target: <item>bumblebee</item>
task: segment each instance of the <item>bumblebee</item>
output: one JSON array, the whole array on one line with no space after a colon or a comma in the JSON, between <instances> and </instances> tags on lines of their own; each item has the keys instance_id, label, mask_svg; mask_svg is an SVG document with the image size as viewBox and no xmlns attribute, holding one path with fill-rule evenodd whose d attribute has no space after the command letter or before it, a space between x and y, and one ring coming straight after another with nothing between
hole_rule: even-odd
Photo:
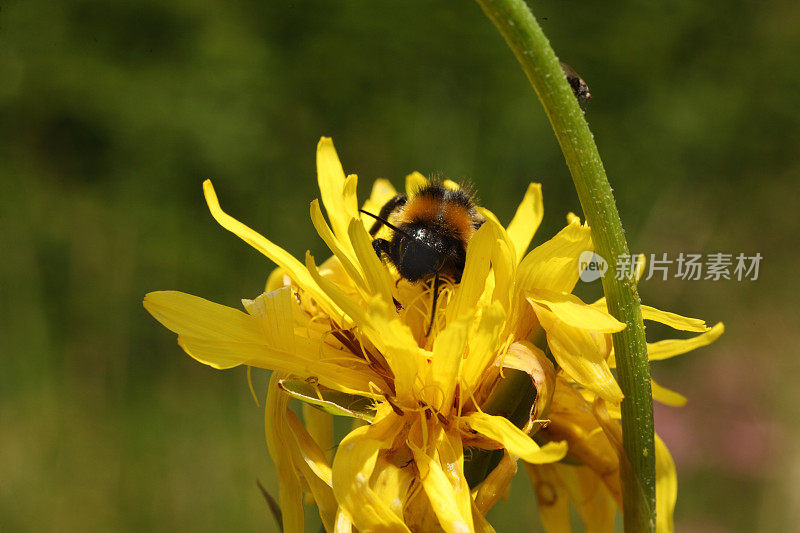
<instances>
[{"instance_id":1,"label":"bumblebee","mask_svg":"<svg viewBox=\"0 0 800 533\"><path fill-rule=\"evenodd\" d=\"M477 212L471 193L462 188L450 189L437 182L430 182L410 197L400 193L391 199L382 207L377 215L361 210L365 214L376 220L369 232L373 238L372 245L378 257L389 261L396 267L401 277L413 282L427 282L433 279L433 299L430 323L426 335L430 334L434 320L441 278L446 277L456 283L460 282L465 265L467 243L486 220ZM383 225L394 231L391 240L374 238Z\"/></svg>"}]
</instances>

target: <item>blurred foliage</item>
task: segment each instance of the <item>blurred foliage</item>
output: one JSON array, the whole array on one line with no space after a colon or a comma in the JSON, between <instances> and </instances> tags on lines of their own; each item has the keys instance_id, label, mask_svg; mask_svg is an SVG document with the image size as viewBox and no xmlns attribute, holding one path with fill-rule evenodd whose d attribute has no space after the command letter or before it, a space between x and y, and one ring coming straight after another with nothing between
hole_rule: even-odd
<instances>
[{"instance_id":1,"label":"blurred foliage","mask_svg":"<svg viewBox=\"0 0 800 533\"><path fill-rule=\"evenodd\" d=\"M0 530L273 530L274 524L256 487L256 478L277 489L263 442L263 415L249 396L243 369L220 373L197 364L178 349L174 337L144 313L140 298L151 289L179 289L230 305L259 293L272 265L213 222L202 200L201 180L211 176L227 210L293 252L324 254L306 214L316 193L314 148L319 135L333 136L346 170L360 174L362 196L375 177L388 177L397 185L412 170L474 181L484 204L508 221L529 180L543 182L546 214L539 241L557 231L569 210L580 212L568 173L540 106L506 46L473 2L387 1L204 2L174 1L27 0L0 5L0 243L4 252L0 267ZM649 304L727 324L728 332L717 346L658 366L656 378L691 397L686 409L657 409L657 423L675 454L682 482L676 518L679 531L787 531L800 518L795 486L800 474L797 376L798 196L800 5L790 0L755 2L592 2L539 2L533 7L558 54L586 79L593 95L588 114L635 252L759 252L765 257L758 282L643 281L641 293ZM527 530L536 513L529 484L519 475L511 499L492 512L499 531ZM266 376L258 373L255 383L263 397ZM597 286L580 290L596 296Z\"/></svg>"}]
</instances>

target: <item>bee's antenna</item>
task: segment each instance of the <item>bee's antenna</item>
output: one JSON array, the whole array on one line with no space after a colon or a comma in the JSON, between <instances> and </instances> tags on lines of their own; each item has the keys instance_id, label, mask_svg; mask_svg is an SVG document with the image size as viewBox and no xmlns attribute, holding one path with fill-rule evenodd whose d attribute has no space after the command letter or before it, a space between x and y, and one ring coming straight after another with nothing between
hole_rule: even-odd
<instances>
[{"instance_id":1,"label":"bee's antenna","mask_svg":"<svg viewBox=\"0 0 800 533\"><path fill-rule=\"evenodd\" d=\"M440 287L440 279L439 272L437 271L434 278L433 297L432 307L431 312L431 318L428 329L426 333L426 338L430 335L434 321L437 304L439 287Z\"/></svg>"},{"instance_id":2,"label":"bee's antenna","mask_svg":"<svg viewBox=\"0 0 800 533\"><path fill-rule=\"evenodd\" d=\"M367 215L379 221L390 229L403 235L410 239L420 242L430 247L428 244L410 235L406 232L388 222L387 220L377 215L373 214L359 208L359 212Z\"/></svg>"}]
</instances>

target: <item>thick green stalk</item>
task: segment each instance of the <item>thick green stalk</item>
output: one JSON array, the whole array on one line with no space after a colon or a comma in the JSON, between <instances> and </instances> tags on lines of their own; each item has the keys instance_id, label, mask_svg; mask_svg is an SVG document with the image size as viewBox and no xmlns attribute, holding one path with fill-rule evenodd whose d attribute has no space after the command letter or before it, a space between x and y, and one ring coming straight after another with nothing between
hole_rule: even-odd
<instances>
[{"instance_id":1,"label":"thick green stalk","mask_svg":"<svg viewBox=\"0 0 800 533\"><path fill-rule=\"evenodd\" d=\"M625 397L622 403L623 443L627 460L622 461L622 479L625 532L653 531L655 526L655 463L652 401L649 368L642 315L635 280L627 278L616 280L618 258L630 255L611 189L592 135L553 50L524 0L477 0L512 49L534 88L551 123L569 168L586 218L591 228L596 252L608 261L609 269L603 279L603 287L611 314L628 326L613 336L619 382Z\"/></svg>"}]
</instances>

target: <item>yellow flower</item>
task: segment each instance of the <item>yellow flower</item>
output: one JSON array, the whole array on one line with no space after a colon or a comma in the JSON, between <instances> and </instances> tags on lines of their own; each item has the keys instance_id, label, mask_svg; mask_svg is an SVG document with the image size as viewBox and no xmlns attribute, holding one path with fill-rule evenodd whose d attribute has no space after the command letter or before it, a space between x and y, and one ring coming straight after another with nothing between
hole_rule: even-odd
<instances>
[{"instance_id":1,"label":"yellow flower","mask_svg":"<svg viewBox=\"0 0 800 533\"><path fill-rule=\"evenodd\" d=\"M583 478L601 477L600 487L618 504L618 489L611 481L615 449L595 452L597 462L580 455L581 446L590 450L588 420L571 421L570 403L610 410L606 425L612 428L622 394L611 372L610 334L625 327L609 315L602 301L589 306L570 293L578 280L578 255L592 248L590 229L571 214L568 225L550 240L525 254L543 215L541 187L532 183L509 226L504 228L490 211L480 209L486 221L469 241L461 283L444 285L431 334L426 336L432 297L429 286L404 280L375 255L367 229L372 221L360 218L355 175L345 176L331 140L323 137L317 148L317 170L324 215L317 199L310 206L311 223L334 255L319 265L308 253L303 262L222 211L210 181L203 183L206 199L214 219L279 265L261 296L243 302L244 312L176 291L152 292L145 297L144 306L162 324L177 334L180 346L196 360L216 368L230 368L241 364L274 370L267 395L266 440L277 469L285 532L303 532L303 492L312 495L326 531L493 531L483 516L507 488L519 458L536 467L534 476L550 472L541 465L560 462L567 454L584 464ZM331 418L310 406L362 421L341 441L331 462ZM386 180L377 180L363 209L374 213L397 192ZM467 479L465 472L495 451L502 457L496 467ZM656 357L668 357L689 348L685 340L651 346ZM286 406L292 397L304 401L304 422ZM416 172L405 180L410 194L427 180ZM666 323L687 319L654 311L651 317ZM524 383L531 393L523 398L508 393ZM552 409L550 427L536 434ZM604 427L590 411L595 428Z\"/></svg>"},{"instance_id":2,"label":"yellow flower","mask_svg":"<svg viewBox=\"0 0 800 533\"><path fill-rule=\"evenodd\" d=\"M557 378L549 416L551 423L538 434L538 440L545 442L549 440L567 441L569 449L568 456L561 462L549 465L525 465L536 492L542 523L550 533L570 532L569 501L575 506L588 531L611 532L617 507L622 508L622 498L619 475L621 458L623 458L620 404L604 400L591 390L576 388L560 374ZM725 331L722 322L708 328L703 320L689 318L642 305L644 320L656 321L678 330L701 333L694 337L686 339L669 339L647 344L649 360L659 360L683 354L713 342ZM674 464L667 448L660 437L655 435L657 516L656 531L662 533L673 532L672 516L677 496L677 478ZM654 400L666 405L681 406L686 403L686 398L651 381ZM593 340L612 368L616 365L610 335L596 335ZM644 269L644 257L640 256L636 276L637 282ZM606 310L605 298L591 305L602 311Z\"/></svg>"}]
</instances>

